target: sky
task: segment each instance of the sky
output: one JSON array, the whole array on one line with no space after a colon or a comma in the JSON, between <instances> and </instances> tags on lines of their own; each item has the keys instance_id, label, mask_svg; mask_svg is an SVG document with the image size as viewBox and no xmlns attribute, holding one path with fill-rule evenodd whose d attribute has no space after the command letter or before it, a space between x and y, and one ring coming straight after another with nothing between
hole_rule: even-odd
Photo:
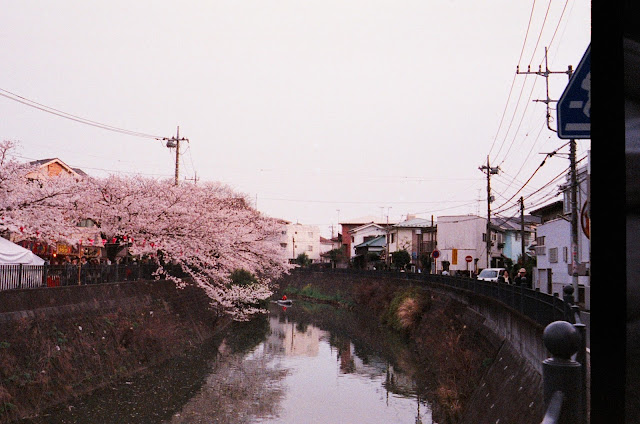
<instances>
[{"instance_id":1,"label":"sky","mask_svg":"<svg viewBox=\"0 0 640 424\"><path fill-rule=\"evenodd\" d=\"M113 174L174 179L176 152L160 139L175 137L180 127L180 175L181 183L219 181L246 195L263 214L303 224L317 225L325 237L338 233L338 222L368 215L397 222L411 215L429 219L440 215L487 214L487 177L477 168L489 162L501 170L491 178L493 208L503 218L518 214L517 198L524 196L526 212L550 202L558 192L553 180L570 166L566 154L555 155L537 169L548 152L568 153L567 143L547 128L546 104L534 100L546 99L545 77L515 72L544 68L544 47L548 47L549 71L564 72L570 64L575 70L591 39L590 1L571 1L351 0L119 1L6 1L0 19L0 139L17 141L16 159L25 161L55 157L98 178ZM16 101L39 105L123 131L111 131L64 118ZM549 99L558 100L569 78L565 73L549 75ZM578 140L578 160L586 156L591 140ZM551 103L551 128L555 129L555 103Z\"/></svg>"}]
</instances>

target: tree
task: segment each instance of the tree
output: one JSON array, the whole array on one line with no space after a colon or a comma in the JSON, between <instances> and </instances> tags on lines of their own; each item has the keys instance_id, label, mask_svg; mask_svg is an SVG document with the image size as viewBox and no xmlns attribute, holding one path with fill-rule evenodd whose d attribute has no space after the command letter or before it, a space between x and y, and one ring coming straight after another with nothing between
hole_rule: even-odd
<instances>
[{"instance_id":1,"label":"tree","mask_svg":"<svg viewBox=\"0 0 640 424\"><path fill-rule=\"evenodd\" d=\"M243 196L218 183L174 185L171 180L159 181L149 178L112 176L104 179L86 178L44 178L29 183L24 176L31 169L5 158L12 146L5 142L0 145L0 230L12 232L22 238L33 237L49 243L64 242L73 245L96 242L76 225L82 219L92 219L106 240L126 243L133 255L147 255L157 263L156 278L169 278L181 286L190 281L203 289L217 307L240 319L257 311L251 308L240 309L238 305L252 304L271 295L270 282L290 268L279 244L279 238L282 228L278 220L267 217L250 207ZM232 271L242 268L256 277L259 283L250 285L230 285Z\"/></svg>"},{"instance_id":2,"label":"tree","mask_svg":"<svg viewBox=\"0 0 640 424\"><path fill-rule=\"evenodd\" d=\"M306 267L310 265L312 261L311 260L305 252L301 253L297 256L296 261L297 264L303 267Z\"/></svg>"},{"instance_id":3,"label":"tree","mask_svg":"<svg viewBox=\"0 0 640 424\"><path fill-rule=\"evenodd\" d=\"M411 257L407 250L402 250L392 252L391 257L392 255L392 261L398 269L404 269L411 261Z\"/></svg>"}]
</instances>

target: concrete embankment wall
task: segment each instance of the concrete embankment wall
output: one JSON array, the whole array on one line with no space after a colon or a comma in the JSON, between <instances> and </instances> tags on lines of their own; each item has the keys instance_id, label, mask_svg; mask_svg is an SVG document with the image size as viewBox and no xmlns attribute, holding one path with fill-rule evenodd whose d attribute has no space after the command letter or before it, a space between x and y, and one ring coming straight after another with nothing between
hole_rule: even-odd
<instances>
[{"instance_id":1,"label":"concrete embankment wall","mask_svg":"<svg viewBox=\"0 0 640 424\"><path fill-rule=\"evenodd\" d=\"M227 323L227 319L218 315L209 308L209 300L201 289L193 287L178 289L169 281L134 282L22 290L0 292L0 422L8 422L17 418L35 414L49 406L123 376L182 353L214 335L216 330Z\"/></svg>"},{"instance_id":2,"label":"concrete embankment wall","mask_svg":"<svg viewBox=\"0 0 640 424\"><path fill-rule=\"evenodd\" d=\"M445 310L451 321L426 316L422 321L428 325L437 325L442 322L459 322L451 328L464 328L474 334L467 339L472 340L470 349L476 352L475 361L479 358L485 364L478 373L467 372L466 377L474 379L471 393L461 393L465 399L461 413L457 417L457 423L539 423L544 413L541 371L541 361L549 357L542 343L543 327L490 298L459 290L451 290L440 285L412 281L402 278L396 278L385 275L380 276L325 272L295 272L281 280L282 291L286 291L287 286L303 287L309 284L325 292L339 292L346 296L356 287L380 284L391 286L418 286L429 294L434 306L426 313L434 316ZM446 339L449 328L441 328L440 336L437 331L423 332L431 340L417 340L418 345L428 346L437 343L438 338ZM447 354L466 353L462 350L453 350Z\"/></svg>"}]
</instances>

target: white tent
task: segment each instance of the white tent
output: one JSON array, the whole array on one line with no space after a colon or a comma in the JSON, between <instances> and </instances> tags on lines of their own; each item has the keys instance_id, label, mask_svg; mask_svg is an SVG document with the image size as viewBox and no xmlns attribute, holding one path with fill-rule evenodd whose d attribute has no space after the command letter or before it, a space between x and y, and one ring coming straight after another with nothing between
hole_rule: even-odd
<instances>
[{"instance_id":1,"label":"white tent","mask_svg":"<svg viewBox=\"0 0 640 424\"><path fill-rule=\"evenodd\" d=\"M15 264L38 265L43 265L45 261L41 258L37 256L27 249L24 248L1 237L0 238L0 265Z\"/></svg>"}]
</instances>

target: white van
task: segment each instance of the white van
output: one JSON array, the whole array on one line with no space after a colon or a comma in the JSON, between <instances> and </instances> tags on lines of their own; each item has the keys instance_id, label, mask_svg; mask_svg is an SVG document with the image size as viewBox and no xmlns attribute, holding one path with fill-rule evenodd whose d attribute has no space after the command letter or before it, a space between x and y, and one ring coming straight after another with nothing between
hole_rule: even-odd
<instances>
[{"instance_id":1,"label":"white van","mask_svg":"<svg viewBox=\"0 0 640 424\"><path fill-rule=\"evenodd\" d=\"M497 282L499 276L503 274L505 269L506 268L486 268L481 271L477 277L478 280Z\"/></svg>"}]
</instances>

